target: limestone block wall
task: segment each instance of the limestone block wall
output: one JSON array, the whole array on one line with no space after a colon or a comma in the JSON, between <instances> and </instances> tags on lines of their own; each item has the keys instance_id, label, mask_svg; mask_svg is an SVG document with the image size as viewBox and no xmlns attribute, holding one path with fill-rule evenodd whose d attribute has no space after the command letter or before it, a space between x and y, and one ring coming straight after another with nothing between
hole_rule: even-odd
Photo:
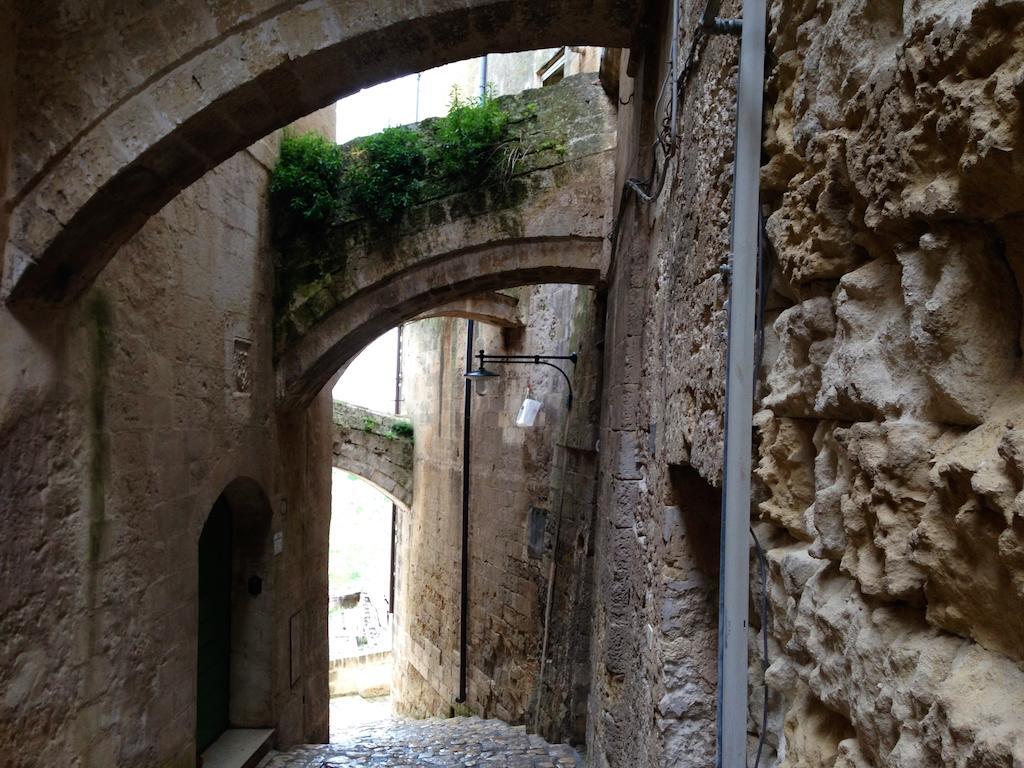
<instances>
[{"instance_id":1,"label":"limestone block wall","mask_svg":"<svg viewBox=\"0 0 1024 768\"><path fill-rule=\"evenodd\" d=\"M1012 765L1024 760L1024 644L1020 488L1021 258L1019 236L1024 206L1022 85L1024 5L961 1L942 3L845 1L771 6L773 66L764 185L771 212L765 225L774 256L759 429L760 531L767 542L771 612L768 682L773 691L768 744L782 766Z\"/></svg>"},{"instance_id":2,"label":"limestone block wall","mask_svg":"<svg viewBox=\"0 0 1024 768\"><path fill-rule=\"evenodd\" d=\"M628 178L648 179L654 150L659 174L665 166L661 149L652 149L670 105L671 85L662 92L671 40L671 8L667 3L651 21L651 33L621 57L616 190L619 227L614 235L605 337L604 406L601 423L599 513L595 529L596 562L592 646L592 672L587 741L590 766L714 766L715 752L717 598L726 300L728 287L719 268L728 258L737 44L728 36L707 39L679 101L678 151L668 163L663 188L655 203L645 203L624 186ZM704 2L681 3L680 60L688 55ZM725 2L722 16L737 16L739 3Z\"/></svg>"},{"instance_id":3,"label":"limestone block wall","mask_svg":"<svg viewBox=\"0 0 1024 768\"><path fill-rule=\"evenodd\" d=\"M195 754L197 543L206 517L221 492L238 477L261 489L272 512L266 537L280 535L281 550L261 566L263 593L250 599L271 615L270 634L249 647L272 648L269 664L256 670L267 700L233 710L257 712L259 721L238 724L275 726L281 744L322 739L327 736L327 535L330 510L330 402L322 397L301 413L277 414L272 363L272 270L265 223L266 158L273 156L272 138L213 170L153 217L119 254L85 297L64 309L0 315L0 507L5 531L0 544L0 691L0 733L5 765L194 766ZM236 626L235 650L245 653L244 627ZM330 126L330 113L311 122ZM256 547L274 552L268 539Z\"/></svg>"},{"instance_id":4,"label":"limestone block wall","mask_svg":"<svg viewBox=\"0 0 1024 768\"><path fill-rule=\"evenodd\" d=\"M474 347L493 353L565 354L575 348L582 356L573 377L576 398L570 415L565 410L566 385L557 372L537 366L501 366L502 380L487 397L473 395L471 436L470 585L468 707L473 712L535 727L549 737L583 740L588 675L591 554L590 527L594 512L596 425L599 406L600 335L593 289L573 286L544 286L518 289L525 329L502 329L478 324ZM438 318L407 324L404 336L405 404L416 428L415 499L412 513L402 516L394 697L400 711L423 715L448 713L458 695L462 456L466 320ZM514 426L515 415L528 391L543 402L542 414L532 430ZM556 558L547 663L540 683L540 662L552 556Z\"/></svg>"}]
</instances>

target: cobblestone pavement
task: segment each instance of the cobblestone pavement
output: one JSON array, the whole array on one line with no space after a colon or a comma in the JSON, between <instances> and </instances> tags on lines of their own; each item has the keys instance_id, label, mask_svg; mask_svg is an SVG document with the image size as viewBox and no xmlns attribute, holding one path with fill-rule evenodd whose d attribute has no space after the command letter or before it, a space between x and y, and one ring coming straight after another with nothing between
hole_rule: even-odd
<instances>
[{"instance_id":1,"label":"cobblestone pavement","mask_svg":"<svg viewBox=\"0 0 1024 768\"><path fill-rule=\"evenodd\" d=\"M550 745L540 737L526 734L523 726L510 726L501 721L462 717L449 719L414 720L394 718L351 728L341 732L339 741L328 745L305 745L282 752L271 752L260 764L259 768L336 768L361 766L384 768L583 768L584 762L577 752L567 745Z\"/></svg>"}]
</instances>

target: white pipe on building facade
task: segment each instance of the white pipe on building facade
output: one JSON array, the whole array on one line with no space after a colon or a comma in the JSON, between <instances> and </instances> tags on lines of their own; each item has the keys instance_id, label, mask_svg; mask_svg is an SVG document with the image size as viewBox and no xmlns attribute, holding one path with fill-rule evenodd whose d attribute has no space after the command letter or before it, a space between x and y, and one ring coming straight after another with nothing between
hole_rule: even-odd
<instances>
[{"instance_id":1,"label":"white pipe on building facade","mask_svg":"<svg viewBox=\"0 0 1024 768\"><path fill-rule=\"evenodd\" d=\"M755 376L755 328L759 230L759 180L761 153L766 33L766 0L744 0L737 105L737 129L733 195L731 276L728 318L728 342L720 583L717 757L718 768L745 768L747 758L747 643L749 576L749 542L754 384Z\"/></svg>"}]
</instances>

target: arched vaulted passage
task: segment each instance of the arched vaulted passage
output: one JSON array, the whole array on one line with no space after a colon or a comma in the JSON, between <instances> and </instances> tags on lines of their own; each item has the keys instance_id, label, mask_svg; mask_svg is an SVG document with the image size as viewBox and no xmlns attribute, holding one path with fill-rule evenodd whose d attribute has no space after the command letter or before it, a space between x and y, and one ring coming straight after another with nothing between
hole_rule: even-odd
<instances>
[{"instance_id":1,"label":"arched vaulted passage","mask_svg":"<svg viewBox=\"0 0 1024 768\"><path fill-rule=\"evenodd\" d=\"M535 117L527 124L533 135L548 139L539 144L560 147L529 153L515 177L414 206L391 228L360 219L337 222L323 240L323 249L297 266L284 256L278 270L278 284L288 286L277 313L278 391L287 408L305 405L363 348L388 329L452 301L484 292L531 284L562 283L597 285L606 269L614 173L615 122L613 106L591 76L570 77L554 87L527 92L508 101L532 103Z\"/></svg>"},{"instance_id":2,"label":"arched vaulted passage","mask_svg":"<svg viewBox=\"0 0 1024 768\"><path fill-rule=\"evenodd\" d=\"M45 4L21 18L25 56L19 60L19 127L12 154L16 159L7 204L11 212L0 293L4 302L65 301L86 288L112 255L155 212L204 173L268 133L369 84L485 53L574 44L626 46L636 24L638 0L440 0L370 3L284 0L275 4L242 1L223 7L195 0L183 0L115 14L85 13L56 19ZM142 28L167 43L139 48ZM95 35L109 41L101 61L93 55ZM50 56L46 39L60 40L62 58Z\"/></svg>"}]
</instances>

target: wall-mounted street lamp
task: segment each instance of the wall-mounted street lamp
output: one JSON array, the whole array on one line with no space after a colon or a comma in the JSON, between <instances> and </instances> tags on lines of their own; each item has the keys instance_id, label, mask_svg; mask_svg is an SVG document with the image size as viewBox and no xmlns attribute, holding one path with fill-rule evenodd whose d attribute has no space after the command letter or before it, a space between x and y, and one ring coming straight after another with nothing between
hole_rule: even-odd
<instances>
[{"instance_id":1,"label":"wall-mounted street lamp","mask_svg":"<svg viewBox=\"0 0 1024 768\"><path fill-rule=\"evenodd\" d=\"M468 686L468 659L469 575L470 479L471 441L470 433L472 402L471 390L474 386L479 395L485 394L491 381L500 378L500 374L488 369L485 364L531 364L544 365L557 369L569 386L567 405L571 409L573 396L570 376L559 366L552 361L569 361L574 364L578 361L576 353L564 356L544 355L487 355L483 349L477 354L478 366L476 370L470 370L474 337L474 320L468 320L467 327L465 404L463 413L462 522L460 614L459 688L458 703L466 702ZM532 426L532 417L524 426ZM549 584L553 584L553 573L549 578ZM552 602L549 595L548 606ZM556 529L556 543L558 538Z\"/></svg>"},{"instance_id":2,"label":"wall-mounted street lamp","mask_svg":"<svg viewBox=\"0 0 1024 768\"><path fill-rule=\"evenodd\" d=\"M546 355L487 355L483 349L476 356L478 360L478 368L464 374L465 378L474 384L478 395L486 394L489 382L494 379L500 378L500 374L494 372L486 368L486 363L499 364L532 364L543 365L553 368L559 372L566 381L568 388L567 408L571 409L573 398L572 384L569 376L564 369L551 361L569 361L575 365L578 358L576 352L566 356Z\"/></svg>"}]
</instances>

